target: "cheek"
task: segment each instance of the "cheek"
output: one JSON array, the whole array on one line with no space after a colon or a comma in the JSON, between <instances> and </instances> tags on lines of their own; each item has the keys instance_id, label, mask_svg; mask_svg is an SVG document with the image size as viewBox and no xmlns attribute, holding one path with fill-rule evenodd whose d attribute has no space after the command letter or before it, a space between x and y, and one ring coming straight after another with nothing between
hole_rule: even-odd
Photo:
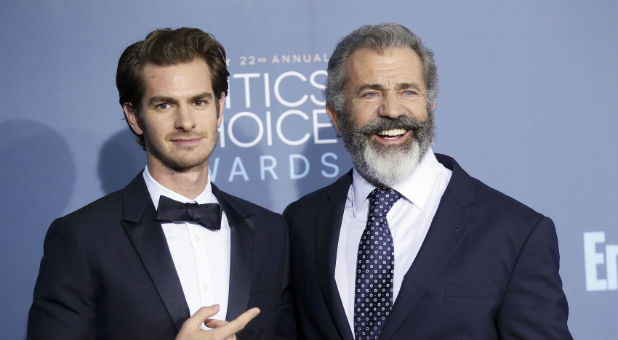
<instances>
[{"instance_id":1,"label":"cheek","mask_svg":"<svg viewBox=\"0 0 618 340\"><path fill-rule=\"evenodd\" d=\"M218 128L219 124L218 123L219 121L216 117L216 113L212 113L212 117L211 115L203 116L201 117L199 123L198 121L198 126L200 126L199 131L200 131L210 137L218 133Z\"/></svg>"},{"instance_id":2,"label":"cheek","mask_svg":"<svg viewBox=\"0 0 618 340\"><path fill-rule=\"evenodd\" d=\"M411 108L416 116L422 117L426 117L427 115L428 109L430 109L430 107L428 107L427 101L423 99L424 100L421 100L415 101L411 103Z\"/></svg>"},{"instance_id":3,"label":"cheek","mask_svg":"<svg viewBox=\"0 0 618 340\"><path fill-rule=\"evenodd\" d=\"M153 140L163 139L167 135L169 131L173 131L168 128L169 124L163 120L155 120L149 119L151 120L143 121L143 128L145 133Z\"/></svg>"},{"instance_id":4,"label":"cheek","mask_svg":"<svg viewBox=\"0 0 618 340\"><path fill-rule=\"evenodd\" d=\"M362 127L376 118L377 118L377 108L370 103L352 103L352 105L348 106L350 108L349 113L351 118L351 122L353 123L355 127Z\"/></svg>"},{"instance_id":5,"label":"cheek","mask_svg":"<svg viewBox=\"0 0 618 340\"><path fill-rule=\"evenodd\" d=\"M428 113L427 108L425 104L421 104L423 105L419 105L412 111L413 117L414 118L418 120L423 122L427 120L428 116Z\"/></svg>"},{"instance_id":6,"label":"cheek","mask_svg":"<svg viewBox=\"0 0 618 340\"><path fill-rule=\"evenodd\" d=\"M216 114L213 114L213 117L209 117L205 122L205 123L209 130L216 130L219 125L220 120L216 117Z\"/></svg>"}]
</instances>

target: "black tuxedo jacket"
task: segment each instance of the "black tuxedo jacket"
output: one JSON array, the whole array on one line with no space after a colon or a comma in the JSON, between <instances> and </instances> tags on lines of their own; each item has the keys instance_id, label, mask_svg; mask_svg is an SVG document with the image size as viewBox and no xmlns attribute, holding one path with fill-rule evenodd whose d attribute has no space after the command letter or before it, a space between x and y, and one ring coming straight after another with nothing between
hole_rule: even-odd
<instances>
[{"instance_id":1,"label":"black tuxedo jacket","mask_svg":"<svg viewBox=\"0 0 618 340\"><path fill-rule=\"evenodd\" d=\"M44 253L29 315L27 337L52 339L56 338L69 339L113 338L118 339L173 339L190 314L161 226L155 219L155 210L141 173L134 180L123 189L102 198L52 223L45 238ZM227 320L232 320L249 308L256 306L262 311L245 329L238 334L238 338L271 338L279 316L280 331L293 330L285 328L293 324L285 319L293 316L287 284L289 275L287 230L283 218L279 215L221 191L213 185L212 190L226 214L231 230L231 268Z\"/></svg>"},{"instance_id":2,"label":"black tuxedo jacket","mask_svg":"<svg viewBox=\"0 0 618 340\"><path fill-rule=\"evenodd\" d=\"M385 339L567 339L571 337L567 327L568 308L559 273L559 256L555 228L551 220L471 177L451 158L437 154L439 161L452 171L452 176L440 203L427 235L415 260L404 278L401 289L379 337ZM353 331L348 324L334 277L338 239L347 193L352 181L351 171L331 185L308 195L291 204L284 213L290 229L292 282L301 337L311 339L353 339Z\"/></svg>"}]
</instances>

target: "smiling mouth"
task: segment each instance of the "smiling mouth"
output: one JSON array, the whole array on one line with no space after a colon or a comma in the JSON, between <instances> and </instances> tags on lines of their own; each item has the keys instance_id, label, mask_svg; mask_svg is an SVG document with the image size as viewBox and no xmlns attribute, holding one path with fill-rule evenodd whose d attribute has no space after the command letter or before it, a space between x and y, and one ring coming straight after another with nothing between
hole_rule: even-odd
<instances>
[{"instance_id":1,"label":"smiling mouth","mask_svg":"<svg viewBox=\"0 0 618 340\"><path fill-rule=\"evenodd\" d=\"M379 131L376 135L381 138L388 139L396 139L406 134L407 130L400 128L394 128L396 129L391 129Z\"/></svg>"}]
</instances>

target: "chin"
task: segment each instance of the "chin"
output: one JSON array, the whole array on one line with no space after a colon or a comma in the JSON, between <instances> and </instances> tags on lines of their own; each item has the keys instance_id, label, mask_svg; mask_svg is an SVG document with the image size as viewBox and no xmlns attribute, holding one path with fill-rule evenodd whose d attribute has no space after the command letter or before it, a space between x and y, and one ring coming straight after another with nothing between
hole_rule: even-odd
<instances>
[{"instance_id":1,"label":"chin","mask_svg":"<svg viewBox=\"0 0 618 340\"><path fill-rule=\"evenodd\" d=\"M420 148L417 142L413 142L411 147L405 149L401 146L389 147L383 145L376 147L370 143L365 147L359 160L354 162L357 170L363 177L376 186L384 186L391 187L400 182L414 171L418 165L422 156Z\"/></svg>"},{"instance_id":2,"label":"chin","mask_svg":"<svg viewBox=\"0 0 618 340\"><path fill-rule=\"evenodd\" d=\"M168 158L164 163L167 167L177 172L183 172L198 168L207 164L208 157L194 157L190 158L184 157L186 158L175 158L177 159Z\"/></svg>"}]
</instances>

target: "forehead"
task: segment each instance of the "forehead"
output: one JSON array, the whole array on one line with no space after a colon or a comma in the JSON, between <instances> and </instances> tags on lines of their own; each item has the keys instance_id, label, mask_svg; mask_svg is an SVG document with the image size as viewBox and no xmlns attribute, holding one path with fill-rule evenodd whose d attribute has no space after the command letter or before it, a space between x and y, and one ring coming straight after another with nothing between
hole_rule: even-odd
<instances>
[{"instance_id":1,"label":"forehead","mask_svg":"<svg viewBox=\"0 0 618 340\"><path fill-rule=\"evenodd\" d=\"M378 51L372 49L364 48L359 49L351 54L346 64L346 73L348 77L348 85L352 86L359 85L373 84L378 85L387 85L393 83L415 83L423 88L425 87L422 61L415 51L408 47L397 47Z\"/></svg>"},{"instance_id":2,"label":"forehead","mask_svg":"<svg viewBox=\"0 0 618 340\"><path fill-rule=\"evenodd\" d=\"M144 98L151 96L158 95L166 95L170 96L179 95L190 95L194 93L212 92L211 74L210 69L206 62L202 59L196 58L189 62L170 65L157 65L150 63L145 64L142 71L142 77L145 91Z\"/></svg>"}]
</instances>

